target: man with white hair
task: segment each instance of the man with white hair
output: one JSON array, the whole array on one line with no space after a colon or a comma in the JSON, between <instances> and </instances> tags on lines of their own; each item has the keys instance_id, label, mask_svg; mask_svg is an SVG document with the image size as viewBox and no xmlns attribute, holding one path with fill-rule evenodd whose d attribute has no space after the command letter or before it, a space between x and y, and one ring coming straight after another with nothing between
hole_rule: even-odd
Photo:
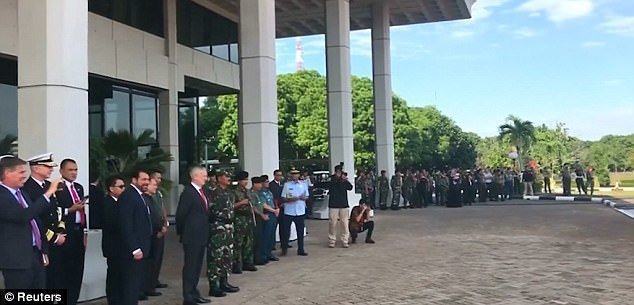
<instances>
[{"instance_id":1,"label":"man with white hair","mask_svg":"<svg viewBox=\"0 0 634 305\"><path fill-rule=\"evenodd\" d=\"M191 183L185 187L180 196L179 202L176 213L176 220L177 232L183 245L184 255L184 264L182 272L183 290L184 305L193 305L199 303L210 303L209 299L202 298L200 293L197 288L205 254L205 250L207 246L209 233L208 227L209 213L209 197L204 186L207 180L207 170L201 166L195 166L190 169L189 174L191 179Z\"/></svg>"}]
</instances>

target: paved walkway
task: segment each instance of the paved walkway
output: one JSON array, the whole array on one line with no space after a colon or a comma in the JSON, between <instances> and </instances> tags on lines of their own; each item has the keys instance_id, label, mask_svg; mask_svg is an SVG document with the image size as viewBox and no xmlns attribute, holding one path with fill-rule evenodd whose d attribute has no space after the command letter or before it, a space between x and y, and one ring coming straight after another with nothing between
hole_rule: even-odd
<instances>
[{"instance_id":1,"label":"paved walkway","mask_svg":"<svg viewBox=\"0 0 634 305\"><path fill-rule=\"evenodd\" d=\"M308 257L298 257L291 252L279 262L272 263L255 272L232 276L231 282L241 287L242 291L224 298L213 298L213 304L516 304L634 304L633 274L634 270L634 221L604 206L597 204L561 204L553 205L478 206L453 209L434 207L424 209L377 212L376 245L359 244L346 248L328 249L326 241L327 221L308 220L309 234L307 242ZM162 280L170 285L162 296L139 304L180 304L180 269L182 265L182 252L173 235L168 241L167 255ZM201 278L200 292L207 293L206 281ZM106 300L97 300L87 304L104 305Z\"/></svg>"}]
</instances>

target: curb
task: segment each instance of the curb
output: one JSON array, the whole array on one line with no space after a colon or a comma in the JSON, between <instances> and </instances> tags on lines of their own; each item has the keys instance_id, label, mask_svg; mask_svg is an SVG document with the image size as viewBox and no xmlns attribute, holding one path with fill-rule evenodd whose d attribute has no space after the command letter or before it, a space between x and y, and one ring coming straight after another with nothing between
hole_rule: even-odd
<instances>
[{"instance_id":1,"label":"curb","mask_svg":"<svg viewBox=\"0 0 634 305\"><path fill-rule=\"evenodd\" d=\"M560 201L573 202L589 202L602 204L606 206L610 207L619 212L633 219L634 219L634 204L622 203L618 203L612 200L599 197L586 197L564 196L523 196L523 199L531 201L540 200Z\"/></svg>"}]
</instances>

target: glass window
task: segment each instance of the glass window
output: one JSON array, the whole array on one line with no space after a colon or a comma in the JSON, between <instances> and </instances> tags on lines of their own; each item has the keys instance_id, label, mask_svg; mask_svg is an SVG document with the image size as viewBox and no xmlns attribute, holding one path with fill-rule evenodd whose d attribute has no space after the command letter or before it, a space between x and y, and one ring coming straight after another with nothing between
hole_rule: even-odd
<instances>
[{"instance_id":1,"label":"glass window","mask_svg":"<svg viewBox=\"0 0 634 305\"><path fill-rule=\"evenodd\" d=\"M156 141L157 133L157 101L155 97L145 96L146 95L132 94L133 116L133 123L132 123L134 135L137 137L142 134L146 130L152 130L152 139Z\"/></svg>"},{"instance_id":2,"label":"glass window","mask_svg":"<svg viewBox=\"0 0 634 305\"><path fill-rule=\"evenodd\" d=\"M229 46L227 45L215 45L217 46L212 46L212 55L213 55L222 59L229 60Z\"/></svg>"},{"instance_id":3,"label":"glass window","mask_svg":"<svg viewBox=\"0 0 634 305\"><path fill-rule=\"evenodd\" d=\"M89 138L97 138L103 136L103 120L102 116L103 112L103 106L100 104L96 105L91 103L89 106Z\"/></svg>"},{"instance_id":4,"label":"glass window","mask_svg":"<svg viewBox=\"0 0 634 305\"><path fill-rule=\"evenodd\" d=\"M107 132L111 130L119 131L122 130L126 130L130 131L130 93L114 90L111 98L106 98L104 101L104 131Z\"/></svg>"},{"instance_id":5,"label":"glass window","mask_svg":"<svg viewBox=\"0 0 634 305\"><path fill-rule=\"evenodd\" d=\"M232 44L230 44L230 61L235 63L239 63L239 51L237 42Z\"/></svg>"},{"instance_id":6,"label":"glass window","mask_svg":"<svg viewBox=\"0 0 634 305\"><path fill-rule=\"evenodd\" d=\"M237 61L238 24L232 21L188 0L179 0L177 9L178 13L177 18L178 40L179 43L205 53L227 60ZM235 58L232 58L232 53L235 53Z\"/></svg>"},{"instance_id":7,"label":"glass window","mask_svg":"<svg viewBox=\"0 0 634 305\"><path fill-rule=\"evenodd\" d=\"M146 0L142 1L136 0L89 0L88 6L89 11L136 28L155 35L162 37L164 36L163 19L164 14L163 9L163 1L157 0Z\"/></svg>"},{"instance_id":8,"label":"glass window","mask_svg":"<svg viewBox=\"0 0 634 305\"><path fill-rule=\"evenodd\" d=\"M12 153L17 153L17 145L18 125L18 113L17 80L17 61L0 57L0 155Z\"/></svg>"},{"instance_id":9,"label":"glass window","mask_svg":"<svg viewBox=\"0 0 634 305\"><path fill-rule=\"evenodd\" d=\"M180 183L183 184L188 183L189 179L187 171L189 167L196 164L198 160L197 137L197 124L198 109L196 104L196 98L188 98L186 99L180 99L179 112L179 167Z\"/></svg>"}]
</instances>

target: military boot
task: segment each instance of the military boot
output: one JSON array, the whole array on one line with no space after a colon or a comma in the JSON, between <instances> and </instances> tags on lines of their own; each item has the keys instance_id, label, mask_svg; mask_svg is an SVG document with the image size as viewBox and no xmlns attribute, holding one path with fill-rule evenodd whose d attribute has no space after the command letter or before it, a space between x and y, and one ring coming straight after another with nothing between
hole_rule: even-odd
<instances>
[{"instance_id":1,"label":"military boot","mask_svg":"<svg viewBox=\"0 0 634 305\"><path fill-rule=\"evenodd\" d=\"M240 291L239 287L235 286L232 285L228 283L228 278L226 277L221 277L220 280L220 290L221 288L224 292L231 293L239 292Z\"/></svg>"},{"instance_id":2,"label":"military boot","mask_svg":"<svg viewBox=\"0 0 634 305\"><path fill-rule=\"evenodd\" d=\"M234 262L232 266L232 273L237 274L242 274L242 267L240 263L238 262Z\"/></svg>"},{"instance_id":3,"label":"military boot","mask_svg":"<svg viewBox=\"0 0 634 305\"><path fill-rule=\"evenodd\" d=\"M226 292L221 289L220 285L218 280L213 280L215 281L210 281L209 294L209 296L218 297L224 297L226 296Z\"/></svg>"}]
</instances>

